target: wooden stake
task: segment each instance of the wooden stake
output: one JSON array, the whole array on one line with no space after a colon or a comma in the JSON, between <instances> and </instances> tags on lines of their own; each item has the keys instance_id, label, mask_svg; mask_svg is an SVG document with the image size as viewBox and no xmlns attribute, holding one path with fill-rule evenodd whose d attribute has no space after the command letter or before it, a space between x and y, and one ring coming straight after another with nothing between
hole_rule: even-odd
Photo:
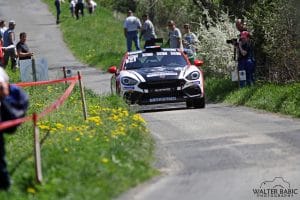
<instances>
[{"instance_id":1,"label":"wooden stake","mask_svg":"<svg viewBox=\"0 0 300 200\"><path fill-rule=\"evenodd\" d=\"M63 68L63 74L64 78L68 77L66 75L66 69L64 65ZM65 81L65 84L67 84L67 81Z\"/></svg>"},{"instance_id":2,"label":"wooden stake","mask_svg":"<svg viewBox=\"0 0 300 200\"><path fill-rule=\"evenodd\" d=\"M33 114L34 132L34 150L35 164L36 180L38 183L42 183L42 174L41 157L40 147L39 136L39 129L37 125L37 114L35 113Z\"/></svg>"},{"instance_id":3,"label":"wooden stake","mask_svg":"<svg viewBox=\"0 0 300 200\"><path fill-rule=\"evenodd\" d=\"M84 119L85 121L87 118L87 112L86 103L84 89L81 77L81 72L79 71L77 72L78 76L79 84L81 96L82 104Z\"/></svg>"},{"instance_id":4,"label":"wooden stake","mask_svg":"<svg viewBox=\"0 0 300 200\"><path fill-rule=\"evenodd\" d=\"M37 80L36 66L34 57L32 57L32 67L33 81L36 82Z\"/></svg>"}]
</instances>

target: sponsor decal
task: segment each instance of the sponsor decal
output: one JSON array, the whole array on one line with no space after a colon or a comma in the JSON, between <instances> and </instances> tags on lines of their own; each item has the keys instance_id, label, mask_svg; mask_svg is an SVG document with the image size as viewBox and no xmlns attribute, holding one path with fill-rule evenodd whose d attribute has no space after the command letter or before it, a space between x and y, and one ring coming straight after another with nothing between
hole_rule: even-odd
<instances>
[{"instance_id":1,"label":"sponsor decal","mask_svg":"<svg viewBox=\"0 0 300 200\"><path fill-rule=\"evenodd\" d=\"M168 55L168 52L157 52L158 57L159 56Z\"/></svg>"},{"instance_id":2,"label":"sponsor decal","mask_svg":"<svg viewBox=\"0 0 300 200\"><path fill-rule=\"evenodd\" d=\"M170 55L181 55L181 53L179 52L170 52Z\"/></svg>"},{"instance_id":3,"label":"sponsor decal","mask_svg":"<svg viewBox=\"0 0 300 200\"><path fill-rule=\"evenodd\" d=\"M153 53L143 53L142 56L143 57L153 56Z\"/></svg>"},{"instance_id":4,"label":"sponsor decal","mask_svg":"<svg viewBox=\"0 0 300 200\"><path fill-rule=\"evenodd\" d=\"M175 101L176 99L176 97L159 97L157 98L151 98L150 97L149 102L153 103L151 102L158 102L171 101Z\"/></svg>"},{"instance_id":5,"label":"sponsor decal","mask_svg":"<svg viewBox=\"0 0 300 200\"><path fill-rule=\"evenodd\" d=\"M164 92L171 91L171 88L163 88L159 89L154 89L154 92Z\"/></svg>"},{"instance_id":6,"label":"sponsor decal","mask_svg":"<svg viewBox=\"0 0 300 200\"><path fill-rule=\"evenodd\" d=\"M128 57L125 62L128 63L136 62L136 60L138 56L136 55L132 55Z\"/></svg>"},{"instance_id":7,"label":"sponsor decal","mask_svg":"<svg viewBox=\"0 0 300 200\"><path fill-rule=\"evenodd\" d=\"M151 73L147 74L147 77L156 77L165 78L165 76L173 76L171 75L175 76L173 75L177 76L178 74L175 72L153 72L155 73Z\"/></svg>"},{"instance_id":8,"label":"sponsor decal","mask_svg":"<svg viewBox=\"0 0 300 200\"><path fill-rule=\"evenodd\" d=\"M283 199L285 200L292 197L298 196L299 190L296 188L292 188L289 182L287 181L282 177L275 177L275 178L271 180L267 180L260 183L259 188L255 188L252 190L254 195L258 198L272 198Z\"/></svg>"}]
</instances>

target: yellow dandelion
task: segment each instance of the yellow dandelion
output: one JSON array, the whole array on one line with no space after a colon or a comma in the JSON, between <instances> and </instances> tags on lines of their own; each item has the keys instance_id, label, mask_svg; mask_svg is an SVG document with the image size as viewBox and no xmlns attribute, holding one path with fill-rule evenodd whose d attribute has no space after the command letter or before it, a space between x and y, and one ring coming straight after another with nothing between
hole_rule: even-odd
<instances>
[{"instance_id":1,"label":"yellow dandelion","mask_svg":"<svg viewBox=\"0 0 300 200\"><path fill-rule=\"evenodd\" d=\"M140 114L134 114L132 118L133 118L133 120L138 122L145 123L145 121Z\"/></svg>"},{"instance_id":2,"label":"yellow dandelion","mask_svg":"<svg viewBox=\"0 0 300 200\"><path fill-rule=\"evenodd\" d=\"M73 131L75 129L72 127L67 127L66 130L69 131Z\"/></svg>"},{"instance_id":3,"label":"yellow dandelion","mask_svg":"<svg viewBox=\"0 0 300 200\"><path fill-rule=\"evenodd\" d=\"M109 162L110 161L106 158L102 158L101 161L101 162L105 164Z\"/></svg>"},{"instance_id":4,"label":"yellow dandelion","mask_svg":"<svg viewBox=\"0 0 300 200\"><path fill-rule=\"evenodd\" d=\"M55 126L57 129L60 129L64 128L64 125L60 123L56 123Z\"/></svg>"},{"instance_id":5,"label":"yellow dandelion","mask_svg":"<svg viewBox=\"0 0 300 200\"><path fill-rule=\"evenodd\" d=\"M27 188L27 193L35 194L36 192L36 190L34 188L30 187Z\"/></svg>"},{"instance_id":6,"label":"yellow dandelion","mask_svg":"<svg viewBox=\"0 0 300 200\"><path fill-rule=\"evenodd\" d=\"M80 140L80 138L78 137L74 139L79 142Z\"/></svg>"}]
</instances>

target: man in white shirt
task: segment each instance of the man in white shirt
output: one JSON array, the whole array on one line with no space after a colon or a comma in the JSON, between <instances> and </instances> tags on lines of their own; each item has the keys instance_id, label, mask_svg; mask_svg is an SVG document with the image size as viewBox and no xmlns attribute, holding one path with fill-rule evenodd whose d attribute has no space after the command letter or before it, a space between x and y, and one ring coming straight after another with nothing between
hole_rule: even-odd
<instances>
[{"instance_id":1,"label":"man in white shirt","mask_svg":"<svg viewBox=\"0 0 300 200\"><path fill-rule=\"evenodd\" d=\"M170 48L176 48L183 49L182 40L182 36L181 32L176 26L174 21L172 20L171 19L168 23L169 33L169 42Z\"/></svg>"},{"instance_id":2,"label":"man in white shirt","mask_svg":"<svg viewBox=\"0 0 300 200\"><path fill-rule=\"evenodd\" d=\"M7 28L5 25L5 21L4 20L0 20L0 32L2 39L3 37L4 32L8 29Z\"/></svg>"},{"instance_id":3,"label":"man in white shirt","mask_svg":"<svg viewBox=\"0 0 300 200\"><path fill-rule=\"evenodd\" d=\"M140 18L134 17L132 11L130 10L129 9L127 17L124 22L124 34L126 38L127 44L127 50L129 53L132 49L132 40L135 44L136 50L140 50L140 44L138 34L138 32L141 28L141 23L139 19Z\"/></svg>"}]
</instances>

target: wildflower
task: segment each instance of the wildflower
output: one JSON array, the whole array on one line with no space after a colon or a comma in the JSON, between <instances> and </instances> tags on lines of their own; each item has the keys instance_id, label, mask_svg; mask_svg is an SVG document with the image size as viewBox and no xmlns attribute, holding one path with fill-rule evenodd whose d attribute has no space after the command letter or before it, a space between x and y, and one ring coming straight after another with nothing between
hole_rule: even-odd
<instances>
[{"instance_id":1,"label":"wildflower","mask_svg":"<svg viewBox=\"0 0 300 200\"><path fill-rule=\"evenodd\" d=\"M36 192L36 190L34 188L30 187L27 188L27 193L35 194Z\"/></svg>"},{"instance_id":2,"label":"wildflower","mask_svg":"<svg viewBox=\"0 0 300 200\"><path fill-rule=\"evenodd\" d=\"M133 120L138 122L145 123L146 123L144 119L142 118L140 114L134 114L133 116Z\"/></svg>"},{"instance_id":3,"label":"wildflower","mask_svg":"<svg viewBox=\"0 0 300 200\"><path fill-rule=\"evenodd\" d=\"M105 164L109 162L110 161L106 158L102 158L101 161L101 162Z\"/></svg>"},{"instance_id":4,"label":"wildflower","mask_svg":"<svg viewBox=\"0 0 300 200\"><path fill-rule=\"evenodd\" d=\"M60 123L56 123L55 126L57 129L60 129L64 128L64 125Z\"/></svg>"}]
</instances>

